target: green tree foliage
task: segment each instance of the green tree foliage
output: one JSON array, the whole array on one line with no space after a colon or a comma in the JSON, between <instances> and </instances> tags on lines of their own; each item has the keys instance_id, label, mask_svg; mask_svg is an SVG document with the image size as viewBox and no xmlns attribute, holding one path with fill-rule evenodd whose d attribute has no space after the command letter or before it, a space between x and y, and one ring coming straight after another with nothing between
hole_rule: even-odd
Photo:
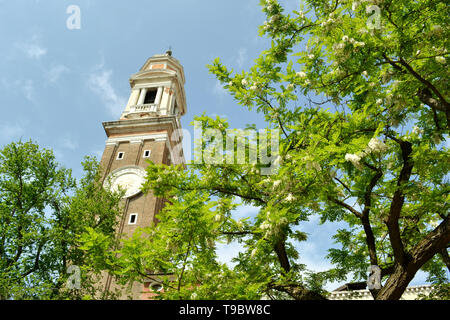
<instances>
[{"instance_id":1,"label":"green tree foliage","mask_svg":"<svg viewBox=\"0 0 450 320\"><path fill-rule=\"evenodd\" d=\"M448 52L450 35L449 6L443 1L381 0L363 1L305 0L301 9L287 14L276 0L260 1L268 20L260 27L260 35L271 39L271 46L260 55L249 70L235 73L217 59L208 68L242 106L264 114L268 127L281 130L279 168L276 174L265 176L261 174L262 164L189 164L188 168L149 164L146 190L169 201L159 216L160 223L125 241L118 260L109 260L108 267L124 280L152 277L165 282L165 290L159 294L160 298L242 299L263 297L305 299L320 299L327 295L322 288L327 281L346 280L365 282L369 265L380 266L384 287L370 291L375 299L399 299L418 270L429 273L429 280L439 284L448 282L445 270L450 267L447 249L450 241L448 175L450 163L447 140L450 123ZM321 222L338 222L348 224L333 235L338 247L329 249L328 257L334 266L331 270L317 273L304 269L295 244L308 239L300 227L311 215L319 216ZM245 250L235 258L233 268L219 263L216 254L216 242L240 242ZM233 212L238 203L256 206L260 210L254 218L234 219ZM228 125L223 118L196 117L204 127L226 132Z\"/></svg>"},{"instance_id":2,"label":"green tree foliage","mask_svg":"<svg viewBox=\"0 0 450 320\"><path fill-rule=\"evenodd\" d=\"M86 262L87 258L79 248L79 237L91 229L113 239L119 208L120 195L112 194L104 190L99 182L101 177L98 165L94 158L86 158L83 164L84 176L77 184L70 171L58 165L51 150L40 148L35 142L18 142L9 143L0 152L0 299L68 299L94 296L98 293L95 284L95 273L91 273ZM67 270L72 266L80 266L80 289L68 284L72 276L77 276Z\"/></svg>"}]
</instances>

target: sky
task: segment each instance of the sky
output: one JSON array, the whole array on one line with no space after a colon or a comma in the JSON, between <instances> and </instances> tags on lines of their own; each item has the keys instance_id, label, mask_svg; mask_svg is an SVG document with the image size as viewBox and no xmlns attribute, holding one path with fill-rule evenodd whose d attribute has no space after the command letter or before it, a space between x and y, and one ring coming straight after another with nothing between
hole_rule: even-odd
<instances>
[{"instance_id":1,"label":"sky","mask_svg":"<svg viewBox=\"0 0 450 320\"><path fill-rule=\"evenodd\" d=\"M183 65L186 79L187 114L181 119L182 127L193 133L191 123L197 114L217 115L228 118L231 128L244 128L246 124L255 123L258 128L264 128L263 117L237 104L208 71L207 67L217 56L228 67L238 72L249 68L260 52L269 47L269 39L258 37L258 26L264 23L265 17L257 0L138 0L116 1L96 0L72 1L54 0L0 0L0 111L0 147L12 141L32 139L40 145L53 150L59 163L73 170L74 176L80 177L82 173L81 163L85 155L101 156L107 139L101 122L117 120L125 107L130 94L129 77L138 71L150 56L164 53L170 46L174 56ZM331 238L336 225L318 226L316 219L300 226L311 235L310 240L299 245L301 262L318 272L332 266L325 258L327 248L334 246ZM67 9L74 5L80 9L80 28L70 29L66 23L73 13ZM240 247L233 243L231 246L220 246L221 260L229 262ZM286 0L281 2L288 11L300 9L300 0ZM243 216L256 214L256 208L245 206L237 214ZM411 284L422 284L426 278L420 273ZM339 283L327 285L327 289L335 289Z\"/></svg>"}]
</instances>

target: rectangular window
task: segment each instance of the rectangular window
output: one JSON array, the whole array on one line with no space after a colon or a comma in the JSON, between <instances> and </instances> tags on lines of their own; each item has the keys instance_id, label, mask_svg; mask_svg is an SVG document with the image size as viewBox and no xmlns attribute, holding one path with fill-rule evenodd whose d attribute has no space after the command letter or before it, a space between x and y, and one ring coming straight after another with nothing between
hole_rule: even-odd
<instances>
[{"instance_id":1,"label":"rectangular window","mask_svg":"<svg viewBox=\"0 0 450 320\"><path fill-rule=\"evenodd\" d=\"M151 153L151 151L149 150L144 150L143 157L145 158L149 158Z\"/></svg>"},{"instance_id":2,"label":"rectangular window","mask_svg":"<svg viewBox=\"0 0 450 320\"><path fill-rule=\"evenodd\" d=\"M155 103L157 93L157 89L155 88L153 89L148 89L146 93L145 99L144 100L144 104L151 104Z\"/></svg>"},{"instance_id":3,"label":"rectangular window","mask_svg":"<svg viewBox=\"0 0 450 320\"><path fill-rule=\"evenodd\" d=\"M119 152L117 156L117 160L122 160L124 157L124 152Z\"/></svg>"},{"instance_id":4,"label":"rectangular window","mask_svg":"<svg viewBox=\"0 0 450 320\"><path fill-rule=\"evenodd\" d=\"M137 214L135 213L131 214L130 213L129 223L128 223L129 225L136 224L137 218Z\"/></svg>"}]
</instances>

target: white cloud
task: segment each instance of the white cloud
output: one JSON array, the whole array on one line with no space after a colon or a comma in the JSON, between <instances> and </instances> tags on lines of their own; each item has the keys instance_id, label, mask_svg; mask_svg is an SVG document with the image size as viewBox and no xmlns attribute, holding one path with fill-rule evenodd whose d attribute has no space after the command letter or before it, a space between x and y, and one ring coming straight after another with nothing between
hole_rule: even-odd
<instances>
[{"instance_id":1,"label":"white cloud","mask_svg":"<svg viewBox=\"0 0 450 320\"><path fill-rule=\"evenodd\" d=\"M216 80L216 82L212 90L212 92L216 95L221 97L225 96L228 92L225 90L220 82L221 81Z\"/></svg>"},{"instance_id":2,"label":"white cloud","mask_svg":"<svg viewBox=\"0 0 450 320\"><path fill-rule=\"evenodd\" d=\"M239 252L243 252L246 250L245 249L242 244L241 244L236 241L234 241L228 244L218 243L216 246L216 251L218 256L218 260L222 263L226 264L230 267L234 267L236 263L232 262L232 259L238 256Z\"/></svg>"},{"instance_id":3,"label":"white cloud","mask_svg":"<svg viewBox=\"0 0 450 320\"><path fill-rule=\"evenodd\" d=\"M8 143L15 140L19 139L23 135L25 131L23 127L17 124L3 123L5 124L0 124L0 138L2 142L4 142Z\"/></svg>"},{"instance_id":4,"label":"white cloud","mask_svg":"<svg viewBox=\"0 0 450 320\"><path fill-rule=\"evenodd\" d=\"M16 43L16 46L24 53L25 53L28 58L33 59L39 59L47 53L47 49L40 44L40 36L36 34L32 36L31 40L30 40L26 42L20 42Z\"/></svg>"},{"instance_id":5,"label":"white cloud","mask_svg":"<svg viewBox=\"0 0 450 320\"><path fill-rule=\"evenodd\" d=\"M246 60L247 56L247 49L245 48L241 48L238 53L237 63L240 68L242 68Z\"/></svg>"},{"instance_id":6,"label":"white cloud","mask_svg":"<svg viewBox=\"0 0 450 320\"><path fill-rule=\"evenodd\" d=\"M60 143L63 148L70 150L76 150L78 147L78 143L72 138L67 136L60 139Z\"/></svg>"},{"instance_id":7,"label":"white cloud","mask_svg":"<svg viewBox=\"0 0 450 320\"><path fill-rule=\"evenodd\" d=\"M35 102L35 92L36 92L33 80L31 79L19 79L12 81L9 80L5 78L1 78L0 85L4 88L9 92L14 94L19 95L24 98L33 103Z\"/></svg>"},{"instance_id":8,"label":"white cloud","mask_svg":"<svg viewBox=\"0 0 450 320\"><path fill-rule=\"evenodd\" d=\"M233 213L233 218L236 219L247 218L245 217L255 218L258 213L260 209L259 207L256 207L252 205L240 205Z\"/></svg>"},{"instance_id":9,"label":"white cloud","mask_svg":"<svg viewBox=\"0 0 450 320\"><path fill-rule=\"evenodd\" d=\"M22 89L23 93L27 100L32 101L34 101L35 95L35 91L33 83L34 82L30 79L28 79L23 82L23 84Z\"/></svg>"},{"instance_id":10,"label":"white cloud","mask_svg":"<svg viewBox=\"0 0 450 320\"><path fill-rule=\"evenodd\" d=\"M110 111L113 116L119 116L124 109L126 105L126 98L122 97L117 94L112 86L111 82L112 70L103 70L96 73L91 74L88 80L88 84L91 90L99 96L103 103L106 108Z\"/></svg>"},{"instance_id":11,"label":"white cloud","mask_svg":"<svg viewBox=\"0 0 450 320\"><path fill-rule=\"evenodd\" d=\"M63 65L57 65L52 67L46 72L45 76L47 80L51 83L54 83L58 81L63 73L68 72L71 70L67 67Z\"/></svg>"},{"instance_id":12,"label":"white cloud","mask_svg":"<svg viewBox=\"0 0 450 320\"><path fill-rule=\"evenodd\" d=\"M46 49L39 46L40 45L33 44L29 44L31 45L26 45L24 49L25 49L25 52L30 58L39 59L39 58L47 53L47 51Z\"/></svg>"}]
</instances>

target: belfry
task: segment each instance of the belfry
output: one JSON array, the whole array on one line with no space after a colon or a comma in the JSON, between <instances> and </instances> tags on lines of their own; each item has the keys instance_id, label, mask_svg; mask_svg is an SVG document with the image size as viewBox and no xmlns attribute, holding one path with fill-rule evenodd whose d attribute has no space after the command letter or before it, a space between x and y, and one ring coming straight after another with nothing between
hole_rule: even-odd
<instances>
[{"instance_id":1,"label":"belfry","mask_svg":"<svg viewBox=\"0 0 450 320\"><path fill-rule=\"evenodd\" d=\"M155 197L150 193L144 194L139 190L145 178L145 169L148 165L147 160L168 165L172 164L176 165L185 163L181 145L183 137L181 131L180 117L186 113L186 100L184 86L185 80L183 67L172 55L171 50L163 54L155 55L148 59L139 71L130 78L131 93L126 107L117 121L104 122L103 126L107 136L106 145L100 163L104 173L103 180L106 187L117 190L119 186L125 190L123 212L117 232L129 237L139 227L149 227L155 220L155 216L162 209L164 200ZM140 299L146 290L153 283L135 283L132 289L132 299ZM102 284L104 290L108 291L115 287L114 280L111 275L106 275Z\"/></svg>"}]
</instances>

